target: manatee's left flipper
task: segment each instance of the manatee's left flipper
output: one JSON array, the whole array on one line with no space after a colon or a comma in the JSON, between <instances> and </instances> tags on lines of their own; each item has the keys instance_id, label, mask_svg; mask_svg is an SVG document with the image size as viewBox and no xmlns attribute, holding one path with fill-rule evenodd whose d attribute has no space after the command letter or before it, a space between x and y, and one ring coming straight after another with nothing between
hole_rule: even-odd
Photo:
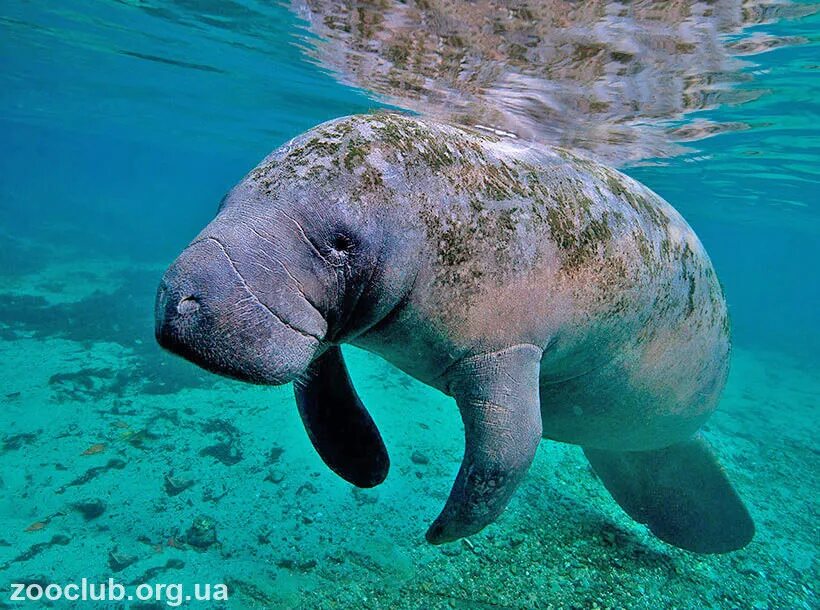
<instances>
[{"instance_id":1,"label":"manatee's left flipper","mask_svg":"<svg viewBox=\"0 0 820 610\"><path fill-rule=\"evenodd\" d=\"M476 533L496 519L503 510L532 462L542 432L539 395L540 348L530 345L520 345L500 351L470 358L458 364L448 376L449 391L456 399L464 423L466 447L462 464L444 509L427 531L426 539L433 544L448 542Z\"/></svg>"},{"instance_id":2,"label":"manatee's left flipper","mask_svg":"<svg viewBox=\"0 0 820 610\"><path fill-rule=\"evenodd\" d=\"M365 488L378 485L386 478L389 467L389 460L386 448L375 424L359 398L352 384L339 347L333 346L311 364L305 377L295 382L294 387L297 405L304 425L310 439L323 461L337 474L354 485Z\"/></svg>"},{"instance_id":3,"label":"manatee's left flipper","mask_svg":"<svg viewBox=\"0 0 820 610\"><path fill-rule=\"evenodd\" d=\"M752 539L755 529L750 515L705 441L698 436L690 440L657 450L638 452L614 452L585 448L584 451L595 472L625 512L637 522L645 523L658 538L677 547L700 553L724 553L742 548Z\"/></svg>"}]
</instances>

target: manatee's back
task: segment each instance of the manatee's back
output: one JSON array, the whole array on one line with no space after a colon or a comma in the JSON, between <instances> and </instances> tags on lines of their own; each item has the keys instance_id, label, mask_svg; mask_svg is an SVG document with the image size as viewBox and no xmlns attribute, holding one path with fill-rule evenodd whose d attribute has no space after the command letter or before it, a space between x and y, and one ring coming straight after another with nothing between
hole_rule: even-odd
<instances>
[{"instance_id":1,"label":"manatee's back","mask_svg":"<svg viewBox=\"0 0 820 610\"><path fill-rule=\"evenodd\" d=\"M539 327L538 336L548 333L548 339L583 320L616 333L622 329L621 341L640 328L658 306L667 324L676 325L696 309L704 310L723 300L706 253L685 221L664 200L626 176L563 150L522 145L465 130L396 115L376 115L393 139L379 142L383 185L405 193L429 248L428 279L448 302L452 314L464 318L462 331L484 334L494 325L486 318L505 305L498 300L509 295L510 307L532 310L534 317L526 328ZM685 307L680 307L679 293L686 291ZM391 175L391 169L401 162L402 172Z\"/></svg>"}]
</instances>

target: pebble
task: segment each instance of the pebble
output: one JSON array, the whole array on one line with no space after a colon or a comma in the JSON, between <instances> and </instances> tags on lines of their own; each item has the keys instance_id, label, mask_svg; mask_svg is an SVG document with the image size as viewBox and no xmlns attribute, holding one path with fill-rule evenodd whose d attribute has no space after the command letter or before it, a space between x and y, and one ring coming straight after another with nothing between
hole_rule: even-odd
<instances>
[{"instance_id":1,"label":"pebble","mask_svg":"<svg viewBox=\"0 0 820 610\"><path fill-rule=\"evenodd\" d=\"M418 451L414 451L411 456L411 461L415 464L420 465L424 465L429 464L429 458L422 453Z\"/></svg>"},{"instance_id":2,"label":"pebble","mask_svg":"<svg viewBox=\"0 0 820 610\"><path fill-rule=\"evenodd\" d=\"M106 505L101 499L94 499L76 503L71 506L83 515L84 520L89 521L101 516L106 511Z\"/></svg>"},{"instance_id":3,"label":"pebble","mask_svg":"<svg viewBox=\"0 0 820 610\"><path fill-rule=\"evenodd\" d=\"M202 550L205 550L217 541L216 530L216 523L212 518L205 516L198 516L193 522L186 534L186 542L192 546Z\"/></svg>"},{"instance_id":4,"label":"pebble","mask_svg":"<svg viewBox=\"0 0 820 610\"><path fill-rule=\"evenodd\" d=\"M284 480L285 476L284 472L278 469L270 469L266 477L265 476L265 481L271 482L275 484L280 484Z\"/></svg>"},{"instance_id":5,"label":"pebble","mask_svg":"<svg viewBox=\"0 0 820 610\"><path fill-rule=\"evenodd\" d=\"M526 537L522 534L518 533L519 534L514 534L510 536L509 541L509 545L512 547L516 547L520 545L525 541Z\"/></svg>"}]
</instances>

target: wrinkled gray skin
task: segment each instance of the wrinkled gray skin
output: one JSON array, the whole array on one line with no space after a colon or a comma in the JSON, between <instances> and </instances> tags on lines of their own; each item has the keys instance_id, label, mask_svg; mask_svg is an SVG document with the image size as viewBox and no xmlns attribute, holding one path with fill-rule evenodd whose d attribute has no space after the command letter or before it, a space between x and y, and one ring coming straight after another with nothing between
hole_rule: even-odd
<instances>
[{"instance_id":1,"label":"wrinkled gray skin","mask_svg":"<svg viewBox=\"0 0 820 610\"><path fill-rule=\"evenodd\" d=\"M736 549L752 537L748 527L730 542L699 544L717 531L690 531L701 526L668 522L675 511L661 507L647 517L649 494L656 499L687 474L687 463L699 463L723 495L733 493L703 443L692 436L715 408L727 374L729 347L727 312L722 291L703 246L679 214L650 190L617 172L561 150L524 145L399 114L345 117L319 126L276 150L226 195L214 219L170 267L162 281L157 300L157 338L163 346L214 372L258 384L296 383L297 400L310 437L331 468L362 487L377 484L386 475L387 459L378 432L355 394L336 345L348 343L376 353L419 380L455 398L465 424L465 458L447 504L426 535L435 544L477 533L500 514L529 466L541 437L583 445L600 477L627 512L673 544L707 552ZM697 510L700 482L694 480L669 503L686 496ZM677 452L662 473L656 469L670 446ZM692 544L678 532L686 528Z\"/></svg>"}]
</instances>

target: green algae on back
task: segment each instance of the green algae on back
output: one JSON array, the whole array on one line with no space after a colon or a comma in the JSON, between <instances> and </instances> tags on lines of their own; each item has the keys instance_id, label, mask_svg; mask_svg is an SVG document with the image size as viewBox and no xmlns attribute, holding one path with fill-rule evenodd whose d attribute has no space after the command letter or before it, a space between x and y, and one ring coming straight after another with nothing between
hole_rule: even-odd
<instances>
[{"instance_id":1,"label":"green algae on back","mask_svg":"<svg viewBox=\"0 0 820 610\"><path fill-rule=\"evenodd\" d=\"M692 231L674 210L655 194L622 174L570 151L518 142L472 129L453 127L388 111L333 120L299 137L269 157L251 176L269 194L278 189L285 196L299 197L305 190L344 200L346 205L367 214L397 213L409 222L407 229L422 233L431 258L432 280L442 287L456 288L464 299L460 304L442 303L454 315L463 317L489 283L501 286L543 274L545 268L553 269L556 291L567 285L573 299L590 302L591 314L617 320L634 291L675 290L678 284L685 286L687 296L683 302L657 303L655 317L665 315L683 319L702 309L720 318L722 296L710 265L695 263L706 256Z\"/></svg>"}]
</instances>

